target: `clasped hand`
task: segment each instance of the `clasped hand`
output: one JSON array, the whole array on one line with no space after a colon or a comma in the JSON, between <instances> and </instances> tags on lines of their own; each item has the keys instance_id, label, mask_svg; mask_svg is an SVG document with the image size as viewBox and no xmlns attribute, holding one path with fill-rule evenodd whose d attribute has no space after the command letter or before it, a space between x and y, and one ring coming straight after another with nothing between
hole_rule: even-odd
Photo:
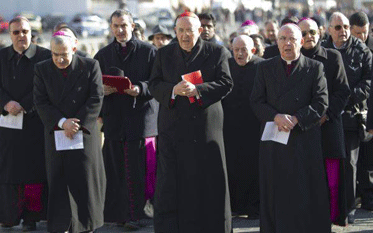
<instances>
[{"instance_id":1,"label":"clasped hand","mask_svg":"<svg viewBox=\"0 0 373 233\"><path fill-rule=\"evenodd\" d=\"M275 123L278 127L278 130L281 131L288 132L294 128L298 122L297 118L294 116L293 116L286 114L277 114L274 119Z\"/></svg>"},{"instance_id":2,"label":"clasped hand","mask_svg":"<svg viewBox=\"0 0 373 233\"><path fill-rule=\"evenodd\" d=\"M175 95L191 97L199 95L195 85L191 83L184 80L175 85L174 89L174 93Z\"/></svg>"},{"instance_id":3,"label":"clasped hand","mask_svg":"<svg viewBox=\"0 0 373 233\"><path fill-rule=\"evenodd\" d=\"M11 100L13 101L9 101L4 107L4 109L12 115L16 116L17 115L21 112L25 110L23 108L18 102Z\"/></svg>"},{"instance_id":4,"label":"clasped hand","mask_svg":"<svg viewBox=\"0 0 373 233\"><path fill-rule=\"evenodd\" d=\"M62 127L64 130L65 136L71 139L73 139L74 135L79 131L80 127L81 126L77 123L81 121L80 120L76 118L70 118L66 120L65 121L62 126Z\"/></svg>"}]
</instances>

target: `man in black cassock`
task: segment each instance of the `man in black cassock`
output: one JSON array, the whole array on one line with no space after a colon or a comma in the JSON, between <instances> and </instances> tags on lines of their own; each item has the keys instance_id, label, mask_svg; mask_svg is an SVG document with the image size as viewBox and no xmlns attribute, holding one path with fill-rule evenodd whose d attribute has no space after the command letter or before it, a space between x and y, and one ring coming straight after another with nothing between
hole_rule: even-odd
<instances>
[{"instance_id":1,"label":"man in black cassock","mask_svg":"<svg viewBox=\"0 0 373 233\"><path fill-rule=\"evenodd\" d=\"M44 189L46 181L44 154L44 149L43 126L34 106L32 92L33 88L34 66L37 62L50 58L50 50L31 44L31 29L28 20L23 17L16 17L10 21L9 28L12 45L0 51L0 107L2 116L14 116L23 113L23 125L22 130L0 127L0 221L3 227L10 227L19 224L20 219L24 219L23 226L23 230L35 230L36 224L43 216L45 201Z\"/></svg>"},{"instance_id":2,"label":"man in black cassock","mask_svg":"<svg viewBox=\"0 0 373 233\"><path fill-rule=\"evenodd\" d=\"M268 122L273 122L278 130L290 133L287 145L272 140L260 142L259 172L260 176L260 232L265 233L283 233L294 232L315 233L331 233L331 224L329 216L328 194L321 147L321 132L319 124L320 118L324 115L328 105L327 83L324 75L322 63L303 56L300 52L303 41L300 29L296 25L288 24L281 27L278 36L278 45L281 55L262 62L258 66L251 97L252 107L262 124L262 130Z\"/></svg>"},{"instance_id":3,"label":"man in black cassock","mask_svg":"<svg viewBox=\"0 0 373 233\"><path fill-rule=\"evenodd\" d=\"M348 18L340 12L334 12L329 19L329 30L330 38L322 44L324 47L336 49L341 53L351 93L342 115L346 153L346 159L345 163L346 171L345 175L346 185L346 195L348 212L348 222L353 224L356 208L356 203L357 163L359 155L359 151L360 141L358 127L359 123L358 116L364 109L366 105L366 101L369 97L372 75L372 54L367 46L359 39L351 35L350 24Z\"/></svg>"},{"instance_id":4,"label":"man in black cassock","mask_svg":"<svg viewBox=\"0 0 373 233\"><path fill-rule=\"evenodd\" d=\"M259 151L260 129L260 123L253 112L250 105L250 97L253 86L257 66L263 59L255 55L255 49L253 40L248 35L240 35L233 40L233 57L228 60L232 78L234 83L233 89L222 102L224 113L224 137L228 176L231 202L232 212L241 215L248 215L249 218L254 219L259 218L259 176L258 165Z\"/></svg>"},{"instance_id":5,"label":"man in black cassock","mask_svg":"<svg viewBox=\"0 0 373 233\"><path fill-rule=\"evenodd\" d=\"M124 90L125 94L119 94L116 88L104 85L105 95L102 112L104 134L105 138L103 152L108 183L105 207L105 221L123 223L130 228L137 228L141 226L139 220L145 217L144 206L151 206L155 188L155 175L156 161L155 157L157 128L158 103L151 95L148 89L148 83L157 48L147 43L140 41L132 34L134 25L130 12L123 10L116 10L111 17L111 29L115 37L114 41L102 49L93 57L99 61L103 74L108 74L113 70L121 70L125 76L129 78L133 84L131 88Z\"/></svg>"},{"instance_id":6,"label":"man in black cassock","mask_svg":"<svg viewBox=\"0 0 373 233\"><path fill-rule=\"evenodd\" d=\"M48 214L47 223L49 232L92 232L104 224L103 214L105 195L106 181L97 120L102 105L103 97L102 75L98 62L94 60L74 55L76 49L74 39L62 31L58 31L52 38L51 43L52 58L35 65L34 91L34 102L44 125L44 131L46 150L46 163L49 191ZM58 130L62 131L68 142L82 132L83 149L56 150L55 134Z\"/></svg>"},{"instance_id":7,"label":"man in black cassock","mask_svg":"<svg viewBox=\"0 0 373 233\"><path fill-rule=\"evenodd\" d=\"M310 58L314 59L323 63L325 70L325 75L327 80L329 103L327 111L322 117L320 121L322 136L322 146L326 173L328 182L331 214L330 218L333 223L344 226L347 222L347 212L345 192L344 167L344 161L346 158L342 119L342 112L347 103L350 91L346 74L341 54L337 51L333 49L327 49L321 46L321 42L319 28L317 24L313 19L307 18L301 20L298 24L302 31L304 42L301 50L302 54Z\"/></svg>"},{"instance_id":8,"label":"man in black cassock","mask_svg":"<svg viewBox=\"0 0 373 233\"><path fill-rule=\"evenodd\" d=\"M200 21L194 13L186 12L179 16L175 27L178 43L174 43L164 47L158 51L152 72L149 89L156 100L160 101L160 106L158 126L159 132L159 151L157 173L157 183L155 197L155 208L154 225L156 233L199 233L203 232L226 233L231 232L231 217L225 160L223 136L223 113L221 101L231 90L233 85L229 70L228 59L230 55L229 51L223 47L203 40L199 37L202 31ZM195 85L182 79L182 75L197 71L201 72L203 84Z\"/></svg>"}]
</instances>

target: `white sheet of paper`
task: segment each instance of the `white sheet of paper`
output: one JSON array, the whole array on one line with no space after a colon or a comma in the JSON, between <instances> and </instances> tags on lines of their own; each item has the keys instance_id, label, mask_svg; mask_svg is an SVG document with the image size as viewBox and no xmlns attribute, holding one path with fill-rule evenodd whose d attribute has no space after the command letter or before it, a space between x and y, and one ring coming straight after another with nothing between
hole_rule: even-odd
<instances>
[{"instance_id":1,"label":"white sheet of paper","mask_svg":"<svg viewBox=\"0 0 373 233\"><path fill-rule=\"evenodd\" d=\"M264 129L261 140L264 141L269 141L269 140L281 143L287 145L288 139L289 139L290 131L288 132L281 131L281 133L278 129L278 126L273 122L267 122Z\"/></svg>"},{"instance_id":2,"label":"white sheet of paper","mask_svg":"<svg viewBox=\"0 0 373 233\"><path fill-rule=\"evenodd\" d=\"M2 127L14 129L22 129L23 125L23 117L24 113L22 112L19 113L19 114L15 116L10 114L6 115L7 116L0 115L0 127Z\"/></svg>"},{"instance_id":3,"label":"white sheet of paper","mask_svg":"<svg viewBox=\"0 0 373 233\"><path fill-rule=\"evenodd\" d=\"M80 130L75 134L73 139L71 139L65 136L64 130L56 130L55 132L54 130L55 140L56 149L57 151L66 150L71 150L82 149L84 148L83 141L83 134L82 130Z\"/></svg>"}]
</instances>

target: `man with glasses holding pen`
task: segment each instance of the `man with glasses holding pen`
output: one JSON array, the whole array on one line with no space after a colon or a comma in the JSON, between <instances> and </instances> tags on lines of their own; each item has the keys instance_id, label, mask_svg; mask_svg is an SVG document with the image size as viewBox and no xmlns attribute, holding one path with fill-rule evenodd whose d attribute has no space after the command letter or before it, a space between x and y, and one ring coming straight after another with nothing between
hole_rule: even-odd
<instances>
[{"instance_id":1,"label":"man with glasses holding pen","mask_svg":"<svg viewBox=\"0 0 373 233\"><path fill-rule=\"evenodd\" d=\"M36 230L36 222L40 220L44 208L42 200L42 194L45 189L46 178L44 156L44 144L43 125L34 107L32 94L33 88L34 66L37 62L45 60L51 57L51 52L47 49L38 46L31 43L31 28L28 20L24 17L16 17L9 22L9 28L12 45L0 51L0 112L2 116L11 117L19 116L22 123L22 129L0 127L0 221L2 227L11 227L19 224L21 218L23 221L23 230L26 231Z\"/></svg>"},{"instance_id":2,"label":"man with glasses holding pen","mask_svg":"<svg viewBox=\"0 0 373 233\"><path fill-rule=\"evenodd\" d=\"M342 114L343 127L345 140L346 156L345 171L346 191L348 218L348 222L353 224L356 207L355 205L356 191L356 168L359 152L360 139L358 132L358 116L363 109L363 106L369 95L372 71L372 55L368 47L362 41L351 35L349 21L346 16L339 12L334 12L330 17L328 30L331 37L322 45L327 48L335 48L341 53L343 60L351 93L346 106Z\"/></svg>"}]
</instances>

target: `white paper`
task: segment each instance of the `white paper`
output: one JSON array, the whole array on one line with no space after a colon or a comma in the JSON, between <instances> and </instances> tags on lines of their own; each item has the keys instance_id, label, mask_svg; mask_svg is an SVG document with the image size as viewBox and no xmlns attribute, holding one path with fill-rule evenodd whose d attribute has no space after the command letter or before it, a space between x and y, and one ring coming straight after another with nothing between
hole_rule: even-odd
<instances>
[{"instance_id":1,"label":"white paper","mask_svg":"<svg viewBox=\"0 0 373 233\"><path fill-rule=\"evenodd\" d=\"M71 139L65 136L64 130L56 130L55 132L54 130L55 140L56 149L57 151L66 150L71 150L82 149L84 148L83 141L83 134L82 130L80 130L74 135L73 139Z\"/></svg>"},{"instance_id":2,"label":"white paper","mask_svg":"<svg viewBox=\"0 0 373 233\"><path fill-rule=\"evenodd\" d=\"M261 140L264 141L269 141L269 140L281 143L287 145L288 139L289 139L290 131L288 132L280 131L278 130L278 126L273 122L267 122L264 129Z\"/></svg>"},{"instance_id":3,"label":"white paper","mask_svg":"<svg viewBox=\"0 0 373 233\"><path fill-rule=\"evenodd\" d=\"M19 114L15 116L10 114L6 115L7 116L0 115L0 127L2 127L14 129L22 129L23 123L23 117L24 113L22 112L19 113Z\"/></svg>"}]
</instances>

